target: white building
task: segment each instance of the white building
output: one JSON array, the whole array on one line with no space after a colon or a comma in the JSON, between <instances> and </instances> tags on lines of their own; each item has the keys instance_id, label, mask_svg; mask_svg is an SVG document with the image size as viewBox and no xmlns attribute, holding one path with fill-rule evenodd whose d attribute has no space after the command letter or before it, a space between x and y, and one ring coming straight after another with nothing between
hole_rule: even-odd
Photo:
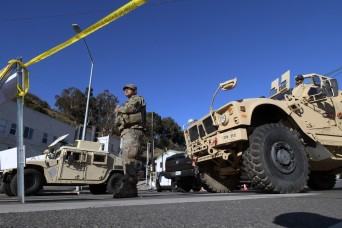
<instances>
[{"instance_id":1,"label":"white building","mask_svg":"<svg viewBox=\"0 0 342 228\"><path fill-rule=\"evenodd\" d=\"M117 136L104 136L102 137L98 137L98 142L99 142L103 144L103 146L102 150L107 151L116 156L120 156L122 155L119 155L120 151L120 138Z\"/></svg>"},{"instance_id":2,"label":"white building","mask_svg":"<svg viewBox=\"0 0 342 228\"><path fill-rule=\"evenodd\" d=\"M24 129L24 134L23 132L26 158L42 154L44 150L50 144L57 138L62 135L69 134L66 140L69 144L74 141L75 133L75 127L52 118L46 115L26 107L24 107L23 121ZM0 151L9 149L17 146L17 111L16 102L8 101L0 105Z\"/></svg>"}]
</instances>

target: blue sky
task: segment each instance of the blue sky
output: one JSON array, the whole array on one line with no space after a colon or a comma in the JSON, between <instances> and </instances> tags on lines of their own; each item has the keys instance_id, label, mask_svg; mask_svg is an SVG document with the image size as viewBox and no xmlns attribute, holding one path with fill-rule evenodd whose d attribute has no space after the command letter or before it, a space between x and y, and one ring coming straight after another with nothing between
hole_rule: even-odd
<instances>
[{"instance_id":1,"label":"blue sky","mask_svg":"<svg viewBox=\"0 0 342 228\"><path fill-rule=\"evenodd\" d=\"M126 100L122 90L123 84L134 83L138 86L138 93L146 98L148 112L154 111L163 117L171 117L181 126L191 118L197 119L208 113L212 96L219 83L237 76L239 82L234 90L218 94L214 105L215 109L232 100L251 97L268 96L271 82L286 71L291 70L292 79L296 74L317 73L324 74L341 66L342 36L342 1L338 0L183 0L151 0L142 6L85 38L95 61L92 87L95 95L106 89L118 97L121 103ZM10 59L23 56L23 63L76 35L70 25L76 23L84 29L128 2L121 0L60 0L56 1L36 0L18 0L14 1L2 1L0 9L0 68L4 67ZM30 92L40 97L52 106L55 102L55 95L59 95L64 88L77 87L83 91L89 84L90 62L83 42L77 42L56 54L29 67L30 73ZM336 76L342 86L342 76Z\"/></svg>"}]
</instances>

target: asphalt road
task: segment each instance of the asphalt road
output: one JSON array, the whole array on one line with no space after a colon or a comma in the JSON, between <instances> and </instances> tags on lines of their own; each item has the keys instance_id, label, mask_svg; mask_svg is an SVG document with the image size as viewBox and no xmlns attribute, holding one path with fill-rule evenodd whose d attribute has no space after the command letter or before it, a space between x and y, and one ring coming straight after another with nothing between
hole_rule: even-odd
<instances>
[{"instance_id":1,"label":"asphalt road","mask_svg":"<svg viewBox=\"0 0 342 228\"><path fill-rule=\"evenodd\" d=\"M139 198L119 199L114 199L109 195L92 195L85 191L78 195L70 191L46 191L38 196L25 197L25 204L19 203L17 197L11 198L0 194L0 227L241 227L320 227L342 227L342 180L338 180L337 184L333 190L325 191L313 191L297 194L266 194L256 191L238 191L227 194L216 194L204 192L192 193L169 192L165 191L159 193L154 190L139 190Z\"/></svg>"}]
</instances>

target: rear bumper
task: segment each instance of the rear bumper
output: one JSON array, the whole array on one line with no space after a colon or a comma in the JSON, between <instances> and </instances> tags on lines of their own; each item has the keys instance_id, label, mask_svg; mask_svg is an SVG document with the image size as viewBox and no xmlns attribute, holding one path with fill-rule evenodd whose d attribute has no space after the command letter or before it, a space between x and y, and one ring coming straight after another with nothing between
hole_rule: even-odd
<instances>
[{"instance_id":1,"label":"rear bumper","mask_svg":"<svg viewBox=\"0 0 342 228\"><path fill-rule=\"evenodd\" d=\"M195 174L194 169L187 169L189 170L185 170L170 172L164 172L163 174L166 178L171 179L179 177L191 177L195 176Z\"/></svg>"}]
</instances>

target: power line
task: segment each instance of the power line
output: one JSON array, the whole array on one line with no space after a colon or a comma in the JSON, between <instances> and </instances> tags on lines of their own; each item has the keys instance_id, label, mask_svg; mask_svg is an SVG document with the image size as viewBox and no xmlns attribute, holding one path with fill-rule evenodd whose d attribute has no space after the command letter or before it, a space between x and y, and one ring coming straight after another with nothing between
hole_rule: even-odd
<instances>
[{"instance_id":1,"label":"power line","mask_svg":"<svg viewBox=\"0 0 342 228\"><path fill-rule=\"evenodd\" d=\"M18 21L30 20L43 19L52 18L68 16L83 15L91 14L95 13L104 12L108 12L111 10L100 10L96 11L84 12L75 13L63 14L51 15L41 16L29 17L15 18L11 18L0 20L0 22Z\"/></svg>"},{"instance_id":2,"label":"power line","mask_svg":"<svg viewBox=\"0 0 342 228\"><path fill-rule=\"evenodd\" d=\"M337 68L332 71L325 74L325 75L329 75L328 76L330 75L333 79L334 78L338 75L342 73L341 70L342 70L342 66L341 66ZM338 73L333 76L332 74L335 74L333 73Z\"/></svg>"},{"instance_id":3,"label":"power line","mask_svg":"<svg viewBox=\"0 0 342 228\"><path fill-rule=\"evenodd\" d=\"M160 5L169 4L181 2L186 0L166 0L168 1L161 2L157 2L149 4L146 5L149 6L153 6Z\"/></svg>"},{"instance_id":4,"label":"power line","mask_svg":"<svg viewBox=\"0 0 342 228\"><path fill-rule=\"evenodd\" d=\"M29 17L13 18L1 19L0 22L7 22L18 21L33 20L46 19L59 17L74 16L82 15L86 15L104 12L110 12L114 10L109 10L105 9L107 10L100 10L84 12L67 13L61 14L52 15L40 16ZM147 4L145 5L148 6L156 6L168 4L172 4L184 1L186 0L167 0L165 1L158 1L153 3Z\"/></svg>"}]
</instances>

